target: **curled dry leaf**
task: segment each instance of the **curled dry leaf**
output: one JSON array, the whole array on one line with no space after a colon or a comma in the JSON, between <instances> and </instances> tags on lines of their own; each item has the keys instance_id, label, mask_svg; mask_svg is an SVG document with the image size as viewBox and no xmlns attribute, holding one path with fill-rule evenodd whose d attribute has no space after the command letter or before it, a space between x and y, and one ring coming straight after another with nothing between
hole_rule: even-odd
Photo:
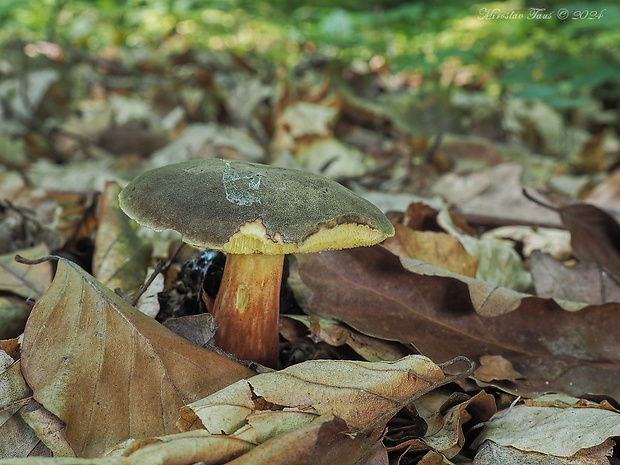
<instances>
[{"instance_id":1,"label":"curled dry leaf","mask_svg":"<svg viewBox=\"0 0 620 465\"><path fill-rule=\"evenodd\" d=\"M385 436L389 451L404 453L426 451L431 450L439 452L448 458L454 457L463 447L465 443L465 424L474 425L488 420L496 411L495 397L483 391L471 397L461 392L455 392L447 386L431 392L414 401L414 418L421 419L425 430L420 431L420 427L403 431L403 427L397 427L391 432L389 425Z\"/></svg>"},{"instance_id":2,"label":"curled dry leaf","mask_svg":"<svg viewBox=\"0 0 620 465\"><path fill-rule=\"evenodd\" d=\"M174 463L189 464L199 462L209 465L225 463L252 449L255 445L249 442L236 438L219 435L212 435L204 431L192 431L165 436L132 441L123 452L127 464L136 465L144 464L155 465L162 465Z\"/></svg>"},{"instance_id":3,"label":"curled dry leaf","mask_svg":"<svg viewBox=\"0 0 620 465\"><path fill-rule=\"evenodd\" d=\"M52 284L34 307L25 329L22 347L22 371L34 394L34 398L67 424L66 436L77 455L91 457L103 454L116 444L127 439L152 436L176 432L175 421L180 407L216 391L240 379L253 375L252 371L210 351L195 346L132 307L97 280L70 261L59 258L57 272Z\"/></svg>"},{"instance_id":4,"label":"curled dry leaf","mask_svg":"<svg viewBox=\"0 0 620 465\"><path fill-rule=\"evenodd\" d=\"M436 361L444 361L461 354L476 361L483 355L500 355L512 363L514 367L525 379L516 380L509 386L510 392L526 393L556 390L578 395L588 392L615 396L620 394L620 348L617 336L620 332L620 319L615 317L619 309L618 304L594 306L545 299L494 286L482 281L460 276L418 261L400 259L381 246L367 248L297 256L299 274L311 295L304 304L304 310L310 314L339 320L368 335L388 340L414 344L421 353ZM409 272L400 263L408 262Z\"/></svg>"},{"instance_id":5,"label":"curled dry leaf","mask_svg":"<svg viewBox=\"0 0 620 465\"><path fill-rule=\"evenodd\" d=\"M385 416L403 401L445 383L447 379L440 368L425 357L415 355L393 362L366 362L321 360L304 362L278 372L262 374L236 383L206 398L182 408L179 426L181 430L204 428L213 433L236 434L244 430L244 438L263 441L273 435L274 427L285 420L295 428L309 423L321 415L334 415L344 420L351 430L368 431L370 437L376 439L391 416ZM256 417L266 416L269 420L260 424L252 422ZM248 426L255 430L246 434Z\"/></svg>"},{"instance_id":6,"label":"curled dry leaf","mask_svg":"<svg viewBox=\"0 0 620 465\"><path fill-rule=\"evenodd\" d=\"M484 391L480 391L476 395L465 401L445 409L439 410L442 414L442 426L440 430L431 435L427 436L422 440L433 449L440 452L448 458L454 457L463 447L465 443L465 434L462 426L471 421L473 425L487 420L494 414L496 409L494 397Z\"/></svg>"}]
</instances>

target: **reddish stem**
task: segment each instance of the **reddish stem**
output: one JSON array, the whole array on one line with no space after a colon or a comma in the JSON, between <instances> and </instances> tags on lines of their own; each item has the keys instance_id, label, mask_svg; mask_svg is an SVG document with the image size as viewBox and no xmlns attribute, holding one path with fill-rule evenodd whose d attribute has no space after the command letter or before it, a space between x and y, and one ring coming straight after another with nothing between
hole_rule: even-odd
<instances>
[{"instance_id":1,"label":"reddish stem","mask_svg":"<svg viewBox=\"0 0 620 465\"><path fill-rule=\"evenodd\" d=\"M270 367L276 367L279 350L279 305L284 255L268 255L258 254L246 255L228 254L220 287L211 313L218 327L215 340L218 346L242 359L252 360Z\"/></svg>"}]
</instances>

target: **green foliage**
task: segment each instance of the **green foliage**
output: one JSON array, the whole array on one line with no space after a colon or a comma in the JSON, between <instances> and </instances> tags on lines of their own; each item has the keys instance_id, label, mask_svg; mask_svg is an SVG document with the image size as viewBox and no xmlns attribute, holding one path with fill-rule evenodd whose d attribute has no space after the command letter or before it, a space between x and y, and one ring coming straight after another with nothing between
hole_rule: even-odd
<instances>
[{"instance_id":1,"label":"green foliage","mask_svg":"<svg viewBox=\"0 0 620 465\"><path fill-rule=\"evenodd\" d=\"M380 55L392 69L417 74L423 86L434 90L465 86L480 88L493 95L508 93L525 98L542 98L552 105L562 108L579 105L601 89L620 89L620 75L616 71L620 58L620 7L606 1L568 4L559 0L547 0L540 4L522 0L497 1L464 6L463 2L454 0L437 5L419 1L377 0L362 3L355 0L313 0L302 5L292 0L253 1L247 0L5 0L0 3L0 40L18 35L29 40L55 40L77 47L96 51L105 47L158 47L169 38L176 37L176 47L198 46L214 49L228 48L240 53L259 52L275 62L292 65L309 52L317 52L347 61L367 61ZM483 12L514 13L523 15L522 19L490 17ZM531 8L544 8L545 18L530 19ZM568 19L558 19L560 8L566 8Z\"/></svg>"}]
</instances>

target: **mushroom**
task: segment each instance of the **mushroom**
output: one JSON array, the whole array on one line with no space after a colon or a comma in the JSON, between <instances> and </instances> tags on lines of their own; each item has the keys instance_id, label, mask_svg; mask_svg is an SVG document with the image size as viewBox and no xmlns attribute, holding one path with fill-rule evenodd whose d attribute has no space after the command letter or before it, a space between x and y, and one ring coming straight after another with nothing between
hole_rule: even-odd
<instances>
[{"instance_id":1,"label":"mushroom","mask_svg":"<svg viewBox=\"0 0 620 465\"><path fill-rule=\"evenodd\" d=\"M139 223L157 231L172 229L179 232L185 242L198 247L226 252L226 260L222 281L211 312L217 325L216 344L241 359L248 359L273 367L277 364L279 339L279 302L284 259L285 254L306 253L374 245L394 234L393 226L383 213L374 205L333 180L310 172L239 161L216 159L200 159L170 165L144 172L128 184L119 195L120 205L125 213Z\"/></svg>"}]
</instances>

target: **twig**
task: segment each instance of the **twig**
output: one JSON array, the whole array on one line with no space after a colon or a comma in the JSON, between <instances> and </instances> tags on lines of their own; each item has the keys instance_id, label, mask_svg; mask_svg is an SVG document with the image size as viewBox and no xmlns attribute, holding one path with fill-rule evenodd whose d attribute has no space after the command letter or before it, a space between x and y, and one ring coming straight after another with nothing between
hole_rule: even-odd
<instances>
[{"instance_id":1,"label":"twig","mask_svg":"<svg viewBox=\"0 0 620 465\"><path fill-rule=\"evenodd\" d=\"M535 198L528 193L527 189L524 186L522 189L522 194L529 200L545 208L549 209L553 211L558 212L557 208L551 205L547 204L542 201Z\"/></svg>"},{"instance_id":2,"label":"twig","mask_svg":"<svg viewBox=\"0 0 620 465\"><path fill-rule=\"evenodd\" d=\"M23 399L20 399L12 402L8 404L2 405L0 407L0 413L10 410L16 407L20 407L29 403L33 402L34 400L33 396L30 396Z\"/></svg>"},{"instance_id":3,"label":"twig","mask_svg":"<svg viewBox=\"0 0 620 465\"><path fill-rule=\"evenodd\" d=\"M35 265L49 261L54 260L54 261L58 260L58 256L50 255L46 256L36 259L28 259L18 254L14 256L14 260L20 263L28 265Z\"/></svg>"}]
</instances>

